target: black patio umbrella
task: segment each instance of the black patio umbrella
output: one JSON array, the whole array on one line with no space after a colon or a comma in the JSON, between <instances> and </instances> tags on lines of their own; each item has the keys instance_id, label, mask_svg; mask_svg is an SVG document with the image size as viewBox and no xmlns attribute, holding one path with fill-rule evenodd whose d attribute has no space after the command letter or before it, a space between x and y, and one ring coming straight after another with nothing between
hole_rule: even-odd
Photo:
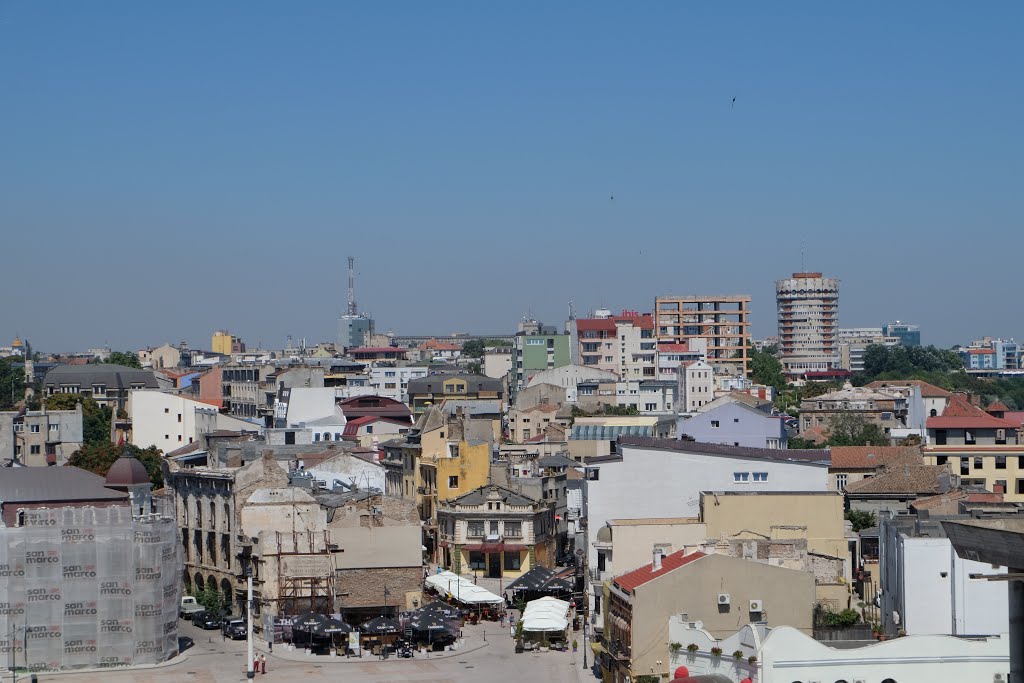
<instances>
[{"instance_id":1,"label":"black patio umbrella","mask_svg":"<svg viewBox=\"0 0 1024 683\"><path fill-rule=\"evenodd\" d=\"M323 632L328 635L343 634L348 634L354 631L352 627L345 623L332 617L328 619L329 625L325 628Z\"/></svg>"},{"instance_id":2,"label":"black patio umbrella","mask_svg":"<svg viewBox=\"0 0 1024 683\"><path fill-rule=\"evenodd\" d=\"M442 615L453 618L458 618L460 614L459 608L447 604L447 603L436 601L423 606L413 613L413 618L417 615Z\"/></svg>"},{"instance_id":3,"label":"black patio umbrella","mask_svg":"<svg viewBox=\"0 0 1024 683\"><path fill-rule=\"evenodd\" d=\"M534 567L518 578L508 584L507 589L513 591L526 590L533 591L537 591L541 590L545 583L551 579L554 575L554 571L548 568L542 567Z\"/></svg>"},{"instance_id":4,"label":"black patio umbrella","mask_svg":"<svg viewBox=\"0 0 1024 683\"><path fill-rule=\"evenodd\" d=\"M292 626L293 630L296 630L319 636L327 635L327 629L333 626L333 620L326 616L311 612L299 616L294 619Z\"/></svg>"},{"instance_id":5,"label":"black patio umbrella","mask_svg":"<svg viewBox=\"0 0 1024 683\"><path fill-rule=\"evenodd\" d=\"M396 634L400 632L400 627L398 623L385 617L378 617L362 625L360 629L363 633L375 635L379 635Z\"/></svg>"}]
</instances>

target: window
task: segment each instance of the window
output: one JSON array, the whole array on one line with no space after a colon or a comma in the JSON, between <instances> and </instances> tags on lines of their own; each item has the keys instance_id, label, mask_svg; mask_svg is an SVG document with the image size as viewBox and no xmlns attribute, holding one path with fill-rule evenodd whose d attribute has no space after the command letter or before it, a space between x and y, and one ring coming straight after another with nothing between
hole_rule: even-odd
<instances>
[{"instance_id":1,"label":"window","mask_svg":"<svg viewBox=\"0 0 1024 683\"><path fill-rule=\"evenodd\" d=\"M836 474L836 484L837 490L841 491L845 491L848 479L848 474Z\"/></svg>"},{"instance_id":2,"label":"window","mask_svg":"<svg viewBox=\"0 0 1024 683\"><path fill-rule=\"evenodd\" d=\"M969 467L970 459L965 457L960 459L960 475L969 475Z\"/></svg>"},{"instance_id":3,"label":"window","mask_svg":"<svg viewBox=\"0 0 1024 683\"><path fill-rule=\"evenodd\" d=\"M59 431L59 424L49 424L48 426L48 430L51 434L56 433Z\"/></svg>"},{"instance_id":4,"label":"window","mask_svg":"<svg viewBox=\"0 0 1024 683\"><path fill-rule=\"evenodd\" d=\"M491 520L489 523L489 535L493 536L497 536L499 533L499 522L495 520Z\"/></svg>"},{"instance_id":5,"label":"window","mask_svg":"<svg viewBox=\"0 0 1024 683\"><path fill-rule=\"evenodd\" d=\"M469 563L471 569L486 570L486 554L482 552L472 551L469 554Z\"/></svg>"},{"instance_id":6,"label":"window","mask_svg":"<svg viewBox=\"0 0 1024 683\"><path fill-rule=\"evenodd\" d=\"M982 457L976 456L973 460L973 469L983 469L984 466Z\"/></svg>"},{"instance_id":7,"label":"window","mask_svg":"<svg viewBox=\"0 0 1024 683\"><path fill-rule=\"evenodd\" d=\"M484 522L481 520L472 520L468 522L467 537L482 537L484 534Z\"/></svg>"},{"instance_id":8,"label":"window","mask_svg":"<svg viewBox=\"0 0 1024 683\"><path fill-rule=\"evenodd\" d=\"M947 442L947 434L946 430L935 430L935 441L936 445L945 445Z\"/></svg>"},{"instance_id":9,"label":"window","mask_svg":"<svg viewBox=\"0 0 1024 683\"><path fill-rule=\"evenodd\" d=\"M386 371L384 374L385 377L394 377L396 376L396 372L394 371Z\"/></svg>"},{"instance_id":10,"label":"window","mask_svg":"<svg viewBox=\"0 0 1024 683\"><path fill-rule=\"evenodd\" d=\"M36 424L32 424L31 426L30 424L30 432L33 433L39 433L40 431L40 425Z\"/></svg>"},{"instance_id":11,"label":"window","mask_svg":"<svg viewBox=\"0 0 1024 683\"><path fill-rule=\"evenodd\" d=\"M712 428L719 428L721 423L717 420L712 420L711 423Z\"/></svg>"},{"instance_id":12,"label":"window","mask_svg":"<svg viewBox=\"0 0 1024 683\"><path fill-rule=\"evenodd\" d=\"M645 411L649 412L654 411L656 410L657 406L657 404L653 403L646 403L645 406Z\"/></svg>"},{"instance_id":13,"label":"window","mask_svg":"<svg viewBox=\"0 0 1024 683\"><path fill-rule=\"evenodd\" d=\"M517 521L507 521L504 525L504 535L508 537L517 538L522 537L522 531L521 522Z\"/></svg>"},{"instance_id":14,"label":"window","mask_svg":"<svg viewBox=\"0 0 1024 683\"><path fill-rule=\"evenodd\" d=\"M739 418L734 418L733 421L734 423L738 423L739 422Z\"/></svg>"},{"instance_id":15,"label":"window","mask_svg":"<svg viewBox=\"0 0 1024 683\"><path fill-rule=\"evenodd\" d=\"M164 408L164 412L165 414L169 414L169 408Z\"/></svg>"},{"instance_id":16,"label":"window","mask_svg":"<svg viewBox=\"0 0 1024 683\"><path fill-rule=\"evenodd\" d=\"M503 552L504 560L504 570L519 570L521 565L520 552Z\"/></svg>"},{"instance_id":17,"label":"window","mask_svg":"<svg viewBox=\"0 0 1024 683\"><path fill-rule=\"evenodd\" d=\"M936 459L936 465L940 465L939 466L947 464L948 460L948 456L937 456Z\"/></svg>"},{"instance_id":18,"label":"window","mask_svg":"<svg viewBox=\"0 0 1024 683\"><path fill-rule=\"evenodd\" d=\"M40 454L41 450L40 446L38 445L31 445L30 448L30 454Z\"/></svg>"},{"instance_id":19,"label":"window","mask_svg":"<svg viewBox=\"0 0 1024 683\"><path fill-rule=\"evenodd\" d=\"M599 468L592 468L587 471L587 479L591 481L599 481Z\"/></svg>"},{"instance_id":20,"label":"window","mask_svg":"<svg viewBox=\"0 0 1024 683\"><path fill-rule=\"evenodd\" d=\"M545 339L541 338L535 338L526 340L526 345L533 346L545 346Z\"/></svg>"},{"instance_id":21,"label":"window","mask_svg":"<svg viewBox=\"0 0 1024 683\"><path fill-rule=\"evenodd\" d=\"M457 489L459 486L459 478L456 474L455 476L448 476L448 487L451 489Z\"/></svg>"},{"instance_id":22,"label":"window","mask_svg":"<svg viewBox=\"0 0 1024 683\"><path fill-rule=\"evenodd\" d=\"M998 455L995 458L995 469L1006 469L1006 456Z\"/></svg>"},{"instance_id":23,"label":"window","mask_svg":"<svg viewBox=\"0 0 1024 683\"><path fill-rule=\"evenodd\" d=\"M976 438L974 433L969 431L965 430L964 436L965 440L965 444L976 444Z\"/></svg>"},{"instance_id":24,"label":"window","mask_svg":"<svg viewBox=\"0 0 1024 683\"><path fill-rule=\"evenodd\" d=\"M373 434L373 427L372 425L368 425L366 428L366 433L369 434Z\"/></svg>"},{"instance_id":25,"label":"window","mask_svg":"<svg viewBox=\"0 0 1024 683\"><path fill-rule=\"evenodd\" d=\"M994 484L993 491L997 493L1007 493L1007 480L996 480Z\"/></svg>"},{"instance_id":26,"label":"window","mask_svg":"<svg viewBox=\"0 0 1024 683\"><path fill-rule=\"evenodd\" d=\"M764 482L768 481L768 472L753 472L753 481L758 482Z\"/></svg>"},{"instance_id":27,"label":"window","mask_svg":"<svg viewBox=\"0 0 1024 683\"><path fill-rule=\"evenodd\" d=\"M1019 495L1024 495L1024 479L1016 479L1016 493Z\"/></svg>"},{"instance_id":28,"label":"window","mask_svg":"<svg viewBox=\"0 0 1024 683\"><path fill-rule=\"evenodd\" d=\"M734 472L734 483L747 483L749 479L749 472Z\"/></svg>"},{"instance_id":29,"label":"window","mask_svg":"<svg viewBox=\"0 0 1024 683\"><path fill-rule=\"evenodd\" d=\"M182 422L182 415L183 414L179 413L177 415L177 422L180 423Z\"/></svg>"}]
</instances>

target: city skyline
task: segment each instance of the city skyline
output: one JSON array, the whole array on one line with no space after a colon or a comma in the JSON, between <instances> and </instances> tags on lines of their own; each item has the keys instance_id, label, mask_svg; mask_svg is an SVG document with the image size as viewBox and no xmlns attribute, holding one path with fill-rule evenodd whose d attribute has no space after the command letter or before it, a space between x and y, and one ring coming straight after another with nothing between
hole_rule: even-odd
<instances>
[{"instance_id":1,"label":"city skyline","mask_svg":"<svg viewBox=\"0 0 1024 683\"><path fill-rule=\"evenodd\" d=\"M300 9L218 6L166 8L114 2L98 6L5 5L0 60L19 66L0 75L8 100L0 208L8 254L0 330L57 350L109 343L117 348L203 338L224 326L249 339L282 344L286 334L330 341L344 305L346 255L359 258L358 298L382 329L423 332L511 330L525 313L549 322L564 320L570 298L578 307L647 308L663 293L750 293L754 336L771 335L775 325L772 283L793 272L812 269L842 280L841 326L880 325L897 318L922 325L926 342L946 346L984 334L1024 336L987 297L1016 288L1014 250L961 242L971 234L1010 244L1021 213L1016 201L1024 95L1007 86L1024 65L1014 31L1024 10L1012 2L989 6L988 11L910 3L892 7L702 7L682 5L503 8L475 6L367 7L311 3Z\"/></svg>"}]
</instances>

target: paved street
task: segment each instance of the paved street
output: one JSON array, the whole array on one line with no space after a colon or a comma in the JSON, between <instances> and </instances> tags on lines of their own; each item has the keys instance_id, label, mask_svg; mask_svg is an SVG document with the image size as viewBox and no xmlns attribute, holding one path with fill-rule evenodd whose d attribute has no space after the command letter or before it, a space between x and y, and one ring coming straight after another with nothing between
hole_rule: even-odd
<instances>
[{"instance_id":1,"label":"paved street","mask_svg":"<svg viewBox=\"0 0 1024 683\"><path fill-rule=\"evenodd\" d=\"M462 650L443 657L417 655L413 660L391 659L383 661L368 656L361 660L329 659L325 657L307 657L298 652L281 652L279 647L268 658L268 674L256 676L263 681L285 680L309 682L348 679L369 683L391 683L401 681L413 681L421 683L454 683L505 680L514 672L516 680L559 683L590 683L597 680L581 670L582 653L560 652L515 654L508 628L490 623L464 629L466 644ZM180 635L192 637L196 644L187 651L188 659L163 668L66 674L40 674L39 681L79 681L84 683L173 683L186 680L198 683L224 683L244 680L246 641L223 641L218 631L203 631L186 622L181 622Z\"/></svg>"}]
</instances>

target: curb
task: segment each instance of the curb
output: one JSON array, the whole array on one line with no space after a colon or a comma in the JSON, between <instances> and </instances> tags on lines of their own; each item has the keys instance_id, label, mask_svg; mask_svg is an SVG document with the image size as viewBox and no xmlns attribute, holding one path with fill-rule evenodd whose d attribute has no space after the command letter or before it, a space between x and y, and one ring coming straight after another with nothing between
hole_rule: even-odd
<instances>
[{"instance_id":1,"label":"curb","mask_svg":"<svg viewBox=\"0 0 1024 683\"><path fill-rule=\"evenodd\" d=\"M191 654L185 653L174 657L168 660L154 664L146 664L112 667L71 669L63 670L49 670L33 672L20 671L19 676L28 676L32 673L42 676L50 677L57 676L67 676L100 673L135 672L167 668L187 662ZM7 668L0 668L0 673L4 676L10 675L11 671Z\"/></svg>"}]
</instances>

